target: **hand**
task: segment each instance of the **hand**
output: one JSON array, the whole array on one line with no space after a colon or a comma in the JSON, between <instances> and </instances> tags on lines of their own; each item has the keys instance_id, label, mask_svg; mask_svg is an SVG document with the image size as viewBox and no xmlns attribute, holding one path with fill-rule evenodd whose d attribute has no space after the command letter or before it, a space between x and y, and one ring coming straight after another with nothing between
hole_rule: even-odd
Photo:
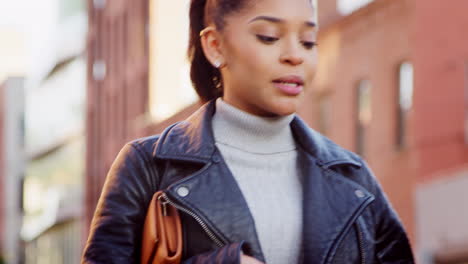
<instances>
[{"instance_id":1,"label":"hand","mask_svg":"<svg viewBox=\"0 0 468 264\"><path fill-rule=\"evenodd\" d=\"M264 263L250 256L242 254L241 257L240 263L243 264L264 264Z\"/></svg>"}]
</instances>

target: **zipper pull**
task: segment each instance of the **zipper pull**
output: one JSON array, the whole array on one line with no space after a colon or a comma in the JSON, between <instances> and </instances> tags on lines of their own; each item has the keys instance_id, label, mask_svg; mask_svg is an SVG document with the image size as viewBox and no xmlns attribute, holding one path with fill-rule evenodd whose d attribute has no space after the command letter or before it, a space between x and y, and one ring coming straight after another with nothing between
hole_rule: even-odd
<instances>
[{"instance_id":1,"label":"zipper pull","mask_svg":"<svg viewBox=\"0 0 468 264\"><path fill-rule=\"evenodd\" d=\"M164 196L165 195L162 195L158 197L158 199L160 202L162 206L163 216L167 216L167 205L169 202L167 200Z\"/></svg>"}]
</instances>

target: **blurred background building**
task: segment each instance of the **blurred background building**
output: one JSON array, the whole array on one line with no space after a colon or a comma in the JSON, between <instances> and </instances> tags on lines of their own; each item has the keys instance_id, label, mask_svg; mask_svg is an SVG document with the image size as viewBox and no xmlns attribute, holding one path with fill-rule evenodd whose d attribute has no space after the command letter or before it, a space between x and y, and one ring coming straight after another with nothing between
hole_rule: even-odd
<instances>
[{"instance_id":1,"label":"blurred background building","mask_svg":"<svg viewBox=\"0 0 468 264\"><path fill-rule=\"evenodd\" d=\"M0 92L0 163L0 210L1 251L9 263L78 263L107 171L122 146L131 139L161 132L166 126L190 115L200 105L191 86L185 57L188 38L188 9L190 0L133 0L45 0L35 6L40 17L22 19L35 27L26 38L10 30L2 30L0 14ZM359 153L367 159L388 195L409 233L419 263L468 263L468 209L465 205L468 201L468 80L468 18L465 14L468 9L468 2L461 0L319 0L319 36L320 62L315 82L299 112L308 124L344 147ZM25 117L21 117L21 104L12 107L11 100L5 100L5 90L11 86L24 87L24 93L15 92L16 100L23 101ZM20 130L12 134L20 143L23 136L25 150L8 151L7 127ZM6 122L6 117L16 115L16 126ZM13 183L17 191L3 191L6 186ZM7 169L13 166L16 174L7 174ZM6 81L7 77L25 75L25 79L11 78ZM9 156L15 157L17 162L10 161ZM21 131L21 119L26 123Z\"/></svg>"},{"instance_id":2,"label":"blurred background building","mask_svg":"<svg viewBox=\"0 0 468 264\"><path fill-rule=\"evenodd\" d=\"M81 237L83 198L83 181L85 162L85 136L84 132L85 120L86 64L85 50L86 46L87 20L86 3L80 0L48 0L49 13L47 26L50 32L35 39L37 44L30 50L35 59L31 62L28 74L28 91L26 95L26 147L28 158L24 184L24 207L25 215L22 233L25 249L25 263L79 263L81 252Z\"/></svg>"},{"instance_id":3,"label":"blurred background building","mask_svg":"<svg viewBox=\"0 0 468 264\"><path fill-rule=\"evenodd\" d=\"M2 250L6 263L79 263L81 252L81 241L83 197L82 192L85 161L85 141L84 136L86 77L86 58L85 54L87 26L86 3L80 0L46 0L39 3L27 1L19 1L15 3L1 3L0 25L7 19L12 20L11 12L21 19L9 30L20 36L21 42L12 44L9 38L10 48L1 43L0 77L10 76L14 73L3 74L2 68L9 69L20 62L22 72L25 76L25 80L8 78L3 87L4 96L0 104L3 108L2 115L10 121L2 122L5 134L0 142L5 164L0 175L2 179L2 208L1 212ZM11 123L12 116L16 116L18 126Z\"/></svg>"}]
</instances>

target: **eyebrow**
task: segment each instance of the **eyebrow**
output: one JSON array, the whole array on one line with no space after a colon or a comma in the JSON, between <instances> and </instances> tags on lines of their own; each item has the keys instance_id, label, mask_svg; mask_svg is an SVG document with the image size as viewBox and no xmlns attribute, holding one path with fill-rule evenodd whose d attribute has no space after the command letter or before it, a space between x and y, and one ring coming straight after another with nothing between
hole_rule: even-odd
<instances>
[{"instance_id":1,"label":"eyebrow","mask_svg":"<svg viewBox=\"0 0 468 264\"><path fill-rule=\"evenodd\" d=\"M282 19L274 17L266 16L257 16L249 21L249 23L251 23L255 21L262 20L278 24L282 24L286 22ZM311 21L305 21L304 24L309 27L316 27L316 23L315 23Z\"/></svg>"}]
</instances>

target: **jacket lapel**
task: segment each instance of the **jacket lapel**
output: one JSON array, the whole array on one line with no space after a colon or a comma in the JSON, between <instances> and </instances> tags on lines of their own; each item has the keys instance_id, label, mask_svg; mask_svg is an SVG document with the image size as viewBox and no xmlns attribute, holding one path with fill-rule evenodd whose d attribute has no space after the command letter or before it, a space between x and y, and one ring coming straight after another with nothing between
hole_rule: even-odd
<instances>
[{"instance_id":1,"label":"jacket lapel","mask_svg":"<svg viewBox=\"0 0 468 264\"><path fill-rule=\"evenodd\" d=\"M304 181L304 187L303 206L304 210L303 219L303 263L329 263L335 253L338 246L343 237L352 226L352 224L366 206L372 202L374 198L370 193L361 186L341 175L327 168L320 166L316 159L304 152L299 156L303 165Z\"/></svg>"},{"instance_id":2,"label":"jacket lapel","mask_svg":"<svg viewBox=\"0 0 468 264\"><path fill-rule=\"evenodd\" d=\"M248 242L250 253L264 262L264 257L261 250L259 241L256 232L254 221L247 204L234 178L218 152L213 155L213 161L200 171L169 187L170 196L176 197L178 201L186 207L191 209L207 223L213 232L226 243L230 243L244 241ZM177 190L182 187L188 188L191 192L185 197L179 197Z\"/></svg>"},{"instance_id":3,"label":"jacket lapel","mask_svg":"<svg viewBox=\"0 0 468 264\"><path fill-rule=\"evenodd\" d=\"M263 261L264 259L256 233L254 221L247 204L235 180L215 145L211 122L215 109L214 101L206 104L185 121L179 123L163 132L160 142L156 149L156 156L160 158L206 164L202 169L169 186L167 193L185 207L195 212L224 243L245 241L249 243L249 249L253 255ZM188 189L190 193L182 198L177 191L182 187Z\"/></svg>"}]
</instances>

